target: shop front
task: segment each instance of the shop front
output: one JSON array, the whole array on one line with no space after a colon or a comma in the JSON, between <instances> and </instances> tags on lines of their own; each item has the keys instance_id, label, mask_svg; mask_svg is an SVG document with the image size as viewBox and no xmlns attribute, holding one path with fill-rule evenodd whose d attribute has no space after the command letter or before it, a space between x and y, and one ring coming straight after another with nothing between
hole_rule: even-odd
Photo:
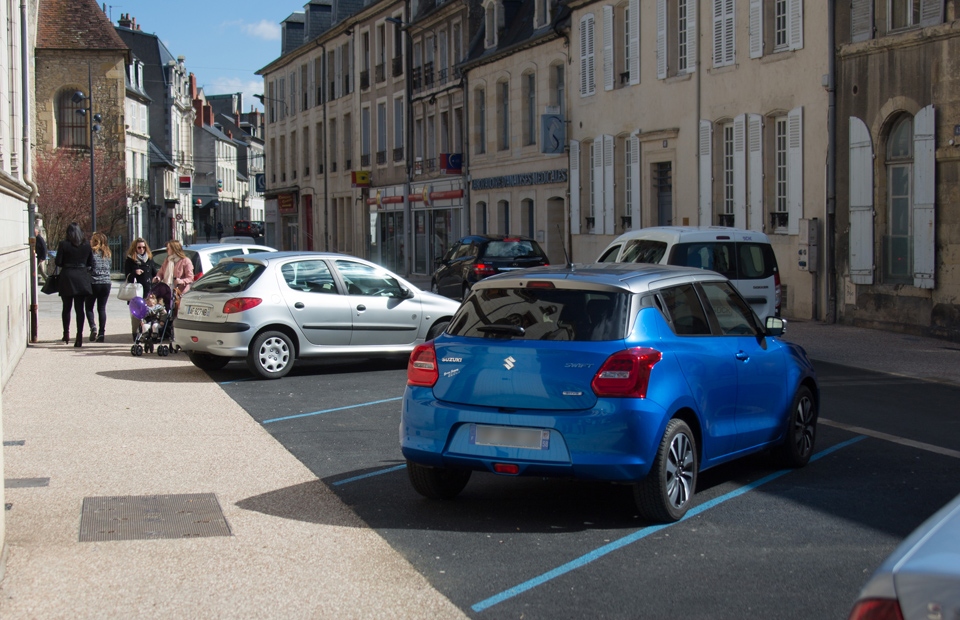
<instances>
[{"instance_id":1,"label":"shop front","mask_svg":"<svg viewBox=\"0 0 960 620\"><path fill-rule=\"evenodd\" d=\"M296 193L282 193L277 196L278 206L278 213L280 217L280 246L278 249L285 251L297 251L299 248L299 219Z\"/></svg>"}]
</instances>

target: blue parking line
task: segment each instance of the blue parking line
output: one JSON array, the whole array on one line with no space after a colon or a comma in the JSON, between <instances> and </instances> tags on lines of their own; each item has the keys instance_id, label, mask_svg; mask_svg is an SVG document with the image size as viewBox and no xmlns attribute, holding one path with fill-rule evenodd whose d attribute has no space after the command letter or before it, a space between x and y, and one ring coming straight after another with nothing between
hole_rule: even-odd
<instances>
[{"instance_id":1,"label":"blue parking line","mask_svg":"<svg viewBox=\"0 0 960 620\"><path fill-rule=\"evenodd\" d=\"M247 378L242 378L240 379L221 382L220 381L219 385L225 385L234 383L239 382L248 381L253 379L253 377L245 377Z\"/></svg>"},{"instance_id":2,"label":"blue parking line","mask_svg":"<svg viewBox=\"0 0 960 620\"><path fill-rule=\"evenodd\" d=\"M539 576L473 605L471 609L476 612L483 611L499 603L509 599L592 562L612 552L671 526L675 523L647 527L603 546L591 552ZM698 515L722 503L751 491L763 485L796 470L788 469L776 472L689 510L681 522ZM811 457L812 462L866 438L865 436L859 436L819 452Z\"/></svg>"},{"instance_id":3,"label":"blue parking line","mask_svg":"<svg viewBox=\"0 0 960 620\"><path fill-rule=\"evenodd\" d=\"M330 409L309 413L301 414L266 420L261 423L263 424L300 418L318 415L331 412L367 406L400 400L403 398L401 397L392 398L353 405Z\"/></svg>"},{"instance_id":4,"label":"blue parking line","mask_svg":"<svg viewBox=\"0 0 960 620\"><path fill-rule=\"evenodd\" d=\"M406 468L406 464L401 465L373 472L353 477L348 479L342 480L332 483L332 486L337 486L379 475L401 470Z\"/></svg>"}]
</instances>

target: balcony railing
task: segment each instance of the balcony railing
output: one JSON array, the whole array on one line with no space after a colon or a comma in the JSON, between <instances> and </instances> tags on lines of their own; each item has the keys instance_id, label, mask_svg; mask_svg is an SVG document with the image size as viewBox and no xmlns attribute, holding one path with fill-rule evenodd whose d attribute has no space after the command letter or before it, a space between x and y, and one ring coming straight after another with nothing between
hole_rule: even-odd
<instances>
[{"instance_id":1,"label":"balcony railing","mask_svg":"<svg viewBox=\"0 0 960 620\"><path fill-rule=\"evenodd\" d=\"M789 212L770 212L770 222L773 230L778 230L787 228L789 224Z\"/></svg>"},{"instance_id":2,"label":"balcony railing","mask_svg":"<svg viewBox=\"0 0 960 620\"><path fill-rule=\"evenodd\" d=\"M333 173L337 172L337 162L335 161L333 161L330 163L331 173Z\"/></svg>"},{"instance_id":3,"label":"balcony railing","mask_svg":"<svg viewBox=\"0 0 960 620\"><path fill-rule=\"evenodd\" d=\"M323 164L319 164L317 167L317 174L321 175L324 174L324 166Z\"/></svg>"},{"instance_id":4,"label":"balcony railing","mask_svg":"<svg viewBox=\"0 0 960 620\"><path fill-rule=\"evenodd\" d=\"M378 165L382 165L387 163L387 151L378 151L376 155L377 163Z\"/></svg>"},{"instance_id":5,"label":"balcony railing","mask_svg":"<svg viewBox=\"0 0 960 620\"><path fill-rule=\"evenodd\" d=\"M127 178L127 193L136 201L141 200L149 195L149 186L146 179L141 179Z\"/></svg>"},{"instance_id":6,"label":"balcony railing","mask_svg":"<svg viewBox=\"0 0 960 620\"><path fill-rule=\"evenodd\" d=\"M415 92L419 92L422 88L422 67L414 67L412 70L411 80L412 82L412 87Z\"/></svg>"},{"instance_id":7,"label":"balcony railing","mask_svg":"<svg viewBox=\"0 0 960 620\"><path fill-rule=\"evenodd\" d=\"M379 83L385 81L386 77L385 64L382 63L375 66L375 72L376 82Z\"/></svg>"},{"instance_id":8,"label":"balcony railing","mask_svg":"<svg viewBox=\"0 0 960 620\"><path fill-rule=\"evenodd\" d=\"M718 214L717 218L719 226L732 227L734 226L735 217L734 214Z\"/></svg>"},{"instance_id":9,"label":"balcony railing","mask_svg":"<svg viewBox=\"0 0 960 620\"><path fill-rule=\"evenodd\" d=\"M365 90L369 88L370 84L369 77L369 71L365 70L361 71L359 81L360 79L360 86L361 90Z\"/></svg>"},{"instance_id":10,"label":"balcony railing","mask_svg":"<svg viewBox=\"0 0 960 620\"><path fill-rule=\"evenodd\" d=\"M424 160L424 169L427 171L432 171L436 170L437 166L437 158L428 158Z\"/></svg>"},{"instance_id":11,"label":"balcony railing","mask_svg":"<svg viewBox=\"0 0 960 620\"><path fill-rule=\"evenodd\" d=\"M403 59L402 55L392 59L392 73L393 77L400 77L403 73Z\"/></svg>"},{"instance_id":12,"label":"balcony railing","mask_svg":"<svg viewBox=\"0 0 960 620\"><path fill-rule=\"evenodd\" d=\"M370 155L368 154L362 154L361 157L361 168L365 168L370 166Z\"/></svg>"},{"instance_id":13,"label":"balcony railing","mask_svg":"<svg viewBox=\"0 0 960 620\"><path fill-rule=\"evenodd\" d=\"M393 150L393 161L396 162L402 161L404 158L404 151L403 147L398 147Z\"/></svg>"},{"instance_id":14,"label":"balcony railing","mask_svg":"<svg viewBox=\"0 0 960 620\"><path fill-rule=\"evenodd\" d=\"M433 63L431 62L425 64L423 68L424 83L424 87L428 88L432 86L434 82L434 76Z\"/></svg>"},{"instance_id":15,"label":"balcony railing","mask_svg":"<svg viewBox=\"0 0 960 620\"><path fill-rule=\"evenodd\" d=\"M441 68L438 72L438 79L440 85L445 85L448 80L448 75L449 71L448 68Z\"/></svg>"},{"instance_id":16,"label":"balcony railing","mask_svg":"<svg viewBox=\"0 0 960 620\"><path fill-rule=\"evenodd\" d=\"M345 161L344 170L351 170L352 168L352 160L350 159L346 159Z\"/></svg>"}]
</instances>

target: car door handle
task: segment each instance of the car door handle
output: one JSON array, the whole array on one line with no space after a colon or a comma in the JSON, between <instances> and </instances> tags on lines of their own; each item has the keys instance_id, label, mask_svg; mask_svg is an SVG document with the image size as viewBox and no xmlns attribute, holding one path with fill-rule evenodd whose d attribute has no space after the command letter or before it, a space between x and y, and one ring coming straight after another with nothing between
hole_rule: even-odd
<instances>
[{"instance_id":1,"label":"car door handle","mask_svg":"<svg viewBox=\"0 0 960 620\"><path fill-rule=\"evenodd\" d=\"M362 304L361 304L356 307L356 308L358 312L361 312L366 310L366 306Z\"/></svg>"},{"instance_id":2,"label":"car door handle","mask_svg":"<svg viewBox=\"0 0 960 620\"><path fill-rule=\"evenodd\" d=\"M737 360L746 361L749 359L749 355L743 351L739 351L736 355Z\"/></svg>"},{"instance_id":3,"label":"car door handle","mask_svg":"<svg viewBox=\"0 0 960 620\"><path fill-rule=\"evenodd\" d=\"M299 309L303 309L305 306L306 305L302 302L296 302L295 304L295 308Z\"/></svg>"}]
</instances>

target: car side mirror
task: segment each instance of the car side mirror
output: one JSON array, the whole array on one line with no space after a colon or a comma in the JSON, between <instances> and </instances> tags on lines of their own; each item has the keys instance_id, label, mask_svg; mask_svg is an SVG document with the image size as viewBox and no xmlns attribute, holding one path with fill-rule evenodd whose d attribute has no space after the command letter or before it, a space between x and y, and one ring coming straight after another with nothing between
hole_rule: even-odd
<instances>
[{"instance_id":1,"label":"car side mirror","mask_svg":"<svg viewBox=\"0 0 960 620\"><path fill-rule=\"evenodd\" d=\"M400 292L399 299L409 299L414 297L413 292L405 287L400 286Z\"/></svg>"},{"instance_id":2,"label":"car side mirror","mask_svg":"<svg viewBox=\"0 0 960 620\"><path fill-rule=\"evenodd\" d=\"M765 335L777 337L786 334L787 320L777 317L766 317L765 327L766 329Z\"/></svg>"}]
</instances>

